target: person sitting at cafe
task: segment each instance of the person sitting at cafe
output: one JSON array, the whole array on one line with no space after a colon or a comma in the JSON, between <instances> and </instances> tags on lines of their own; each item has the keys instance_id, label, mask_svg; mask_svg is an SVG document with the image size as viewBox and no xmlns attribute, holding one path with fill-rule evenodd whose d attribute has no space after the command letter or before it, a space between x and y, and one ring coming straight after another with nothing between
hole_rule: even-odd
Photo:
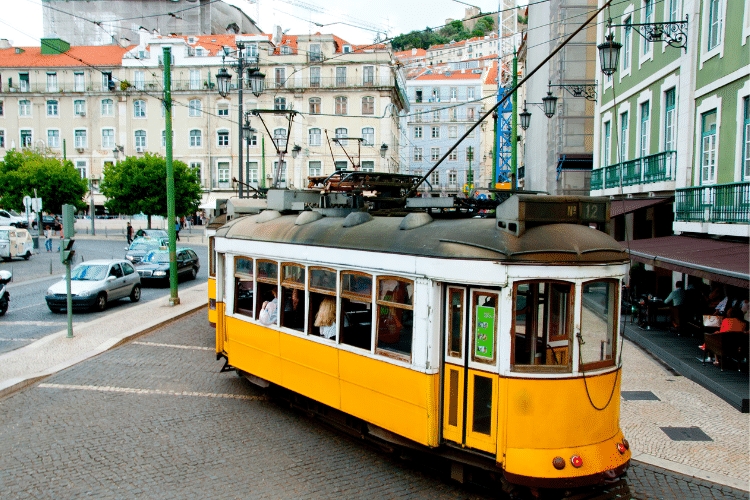
<instances>
[{"instance_id":1,"label":"person sitting at cafe","mask_svg":"<svg viewBox=\"0 0 750 500\"><path fill-rule=\"evenodd\" d=\"M723 319L719 332L726 332L735 331L739 332L746 331L747 326L745 322L740 319L740 311L736 308L729 308L727 311L727 315L725 319Z\"/></svg>"},{"instance_id":2,"label":"person sitting at cafe","mask_svg":"<svg viewBox=\"0 0 750 500\"><path fill-rule=\"evenodd\" d=\"M687 295L685 290L683 288L683 281L678 281L675 286L677 287L672 291L665 300L664 304L670 306L671 322L673 327L679 329L681 328L681 322L683 306L686 302Z\"/></svg>"}]
</instances>

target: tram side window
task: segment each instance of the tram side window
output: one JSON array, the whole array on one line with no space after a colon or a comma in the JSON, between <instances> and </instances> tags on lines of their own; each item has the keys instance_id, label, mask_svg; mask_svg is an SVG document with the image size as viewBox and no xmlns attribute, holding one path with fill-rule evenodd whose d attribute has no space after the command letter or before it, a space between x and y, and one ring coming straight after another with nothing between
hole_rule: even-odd
<instances>
[{"instance_id":1,"label":"tram side window","mask_svg":"<svg viewBox=\"0 0 750 500\"><path fill-rule=\"evenodd\" d=\"M559 370L570 371L571 365L569 357L571 337L573 285L568 283L552 282L516 283L514 291L515 309L513 331L513 361L514 369L522 371L535 370L542 366Z\"/></svg>"},{"instance_id":2,"label":"tram side window","mask_svg":"<svg viewBox=\"0 0 750 500\"><path fill-rule=\"evenodd\" d=\"M377 349L411 357L412 348L413 316L413 296L414 288L413 281L391 277L378 277L377 309L378 313L377 328Z\"/></svg>"},{"instance_id":3,"label":"tram side window","mask_svg":"<svg viewBox=\"0 0 750 500\"><path fill-rule=\"evenodd\" d=\"M234 311L235 313L253 317L253 261L251 258L239 257L235 257L234 263L235 291Z\"/></svg>"},{"instance_id":4,"label":"tram side window","mask_svg":"<svg viewBox=\"0 0 750 500\"><path fill-rule=\"evenodd\" d=\"M278 290L277 286L278 280L278 266L276 262L261 260L257 260L257 283L258 305L256 315L256 319L266 324L276 324L278 316L278 301L277 296ZM265 303L269 303L265 310L261 305Z\"/></svg>"},{"instance_id":5,"label":"tram side window","mask_svg":"<svg viewBox=\"0 0 750 500\"><path fill-rule=\"evenodd\" d=\"M316 335L336 341L338 332L336 318L336 271L328 269L318 268L310 268L309 275L309 300L308 333L311 335Z\"/></svg>"},{"instance_id":6,"label":"tram side window","mask_svg":"<svg viewBox=\"0 0 750 500\"><path fill-rule=\"evenodd\" d=\"M582 288L581 335L582 340L580 348L582 369L591 369L614 365L616 352L615 335L617 320L617 298L618 283L614 280L604 280L585 283Z\"/></svg>"},{"instance_id":7,"label":"tram side window","mask_svg":"<svg viewBox=\"0 0 750 500\"><path fill-rule=\"evenodd\" d=\"M281 326L299 331L304 331L304 311L305 303L304 299L305 269L303 266L291 264L283 264L282 269L282 296L281 303L283 306L280 311L281 313Z\"/></svg>"},{"instance_id":8,"label":"tram side window","mask_svg":"<svg viewBox=\"0 0 750 500\"><path fill-rule=\"evenodd\" d=\"M216 255L214 251L214 236L210 236L208 244L209 260L209 275L214 278L216 274Z\"/></svg>"},{"instance_id":9,"label":"tram side window","mask_svg":"<svg viewBox=\"0 0 750 500\"><path fill-rule=\"evenodd\" d=\"M341 272L341 306L340 319L341 343L364 349L370 350L372 335L372 276L363 274L351 272Z\"/></svg>"}]
</instances>

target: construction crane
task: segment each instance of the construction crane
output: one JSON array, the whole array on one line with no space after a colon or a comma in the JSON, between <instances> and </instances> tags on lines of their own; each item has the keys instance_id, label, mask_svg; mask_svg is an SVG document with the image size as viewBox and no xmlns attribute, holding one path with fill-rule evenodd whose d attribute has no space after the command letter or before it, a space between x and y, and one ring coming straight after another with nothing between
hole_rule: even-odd
<instances>
[{"instance_id":1,"label":"construction crane","mask_svg":"<svg viewBox=\"0 0 750 500\"><path fill-rule=\"evenodd\" d=\"M520 42L520 33L518 33L518 26L516 0L499 0L498 49L497 81L498 85L497 100L502 100L512 87L512 64L509 64ZM512 147L513 143L512 128L513 100L508 98L497 110L496 159L496 175L493 187L506 188L515 188L511 184L512 158Z\"/></svg>"}]
</instances>

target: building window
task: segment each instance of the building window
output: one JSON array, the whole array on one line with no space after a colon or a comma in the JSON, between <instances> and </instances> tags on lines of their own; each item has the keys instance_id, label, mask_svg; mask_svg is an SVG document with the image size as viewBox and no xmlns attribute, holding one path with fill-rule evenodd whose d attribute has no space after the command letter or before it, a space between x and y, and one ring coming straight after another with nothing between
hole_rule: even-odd
<instances>
[{"instance_id":1,"label":"building window","mask_svg":"<svg viewBox=\"0 0 750 500\"><path fill-rule=\"evenodd\" d=\"M321 79L321 67L310 67L310 87L316 88L320 87Z\"/></svg>"},{"instance_id":2,"label":"building window","mask_svg":"<svg viewBox=\"0 0 750 500\"><path fill-rule=\"evenodd\" d=\"M649 113L649 103L648 101L641 104L640 108L641 112L640 135L640 157L646 157L649 153L650 124Z\"/></svg>"},{"instance_id":3,"label":"building window","mask_svg":"<svg viewBox=\"0 0 750 500\"><path fill-rule=\"evenodd\" d=\"M440 154L440 149L439 147L437 148L432 148L430 149L431 155L431 161L435 161L439 160Z\"/></svg>"},{"instance_id":4,"label":"building window","mask_svg":"<svg viewBox=\"0 0 750 500\"><path fill-rule=\"evenodd\" d=\"M134 85L137 90L141 90L141 91L145 89L145 75L144 71L140 70L136 70L135 72L134 70Z\"/></svg>"},{"instance_id":5,"label":"building window","mask_svg":"<svg viewBox=\"0 0 750 500\"><path fill-rule=\"evenodd\" d=\"M104 116L113 116L114 112L113 113L114 108L113 101L112 99L102 99L101 102L101 115Z\"/></svg>"},{"instance_id":6,"label":"building window","mask_svg":"<svg viewBox=\"0 0 750 500\"><path fill-rule=\"evenodd\" d=\"M362 97L362 115L374 115L374 97Z\"/></svg>"},{"instance_id":7,"label":"building window","mask_svg":"<svg viewBox=\"0 0 750 500\"><path fill-rule=\"evenodd\" d=\"M286 184L287 180L287 163L285 160L282 165L281 172L280 170L278 181L283 188ZM273 165L273 172L275 173L277 170L279 162L274 160Z\"/></svg>"},{"instance_id":8,"label":"building window","mask_svg":"<svg viewBox=\"0 0 750 500\"><path fill-rule=\"evenodd\" d=\"M60 130L47 130L47 146L50 148L60 148Z\"/></svg>"},{"instance_id":9,"label":"building window","mask_svg":"<svg viewBox=\"0 0 750 500\"><path fill-rule=\"evenodd\" d=\"M673 22L677 21L678 11L678 0L667 0L667 4L665 8L665 22Z\"/></svg>"},{"instance_id":10,"label":"building window","mask_svg":"<svg viewBox=\"0 0 750 500\"><path fill-rule=\"evenodd\" d=\"M20 100L19 103L19 116L31 116L31 101L27 100Z\"/></svg>"},{"instance_id":11,"label":"building window","mask_svg":"<svg viewBox=\"0 0 750 500\"><path fill-rule=\"evenodd\" d=\"M142 100L138 100L134 101L134 117L137 118L145 118L146 116L146 101Z\"/></svg>"},{"instance_id":12,"label":"building window","mask_svg":"<svg viewBox=\"0 0 750 500\"><path fill-rule=\"evenodd\" d=\"M310 128L308 134L308 146L321 146L321 129L317 128Z\"/></svg>"},{"instance_id":13,"label":"building window","mask_svg":"<svg viewBox=\"0 0 750 500\"><path fill-rule=\"evenodd\" d=\"M273 140L279 150L286 150L287 146L287 129L281 128L276 128L273 132Z\"/></svg>"},{"instance_id":14,"label":"building window","mask_svg":"<svg viewBox=\"0 0 750 500\"><path fill-rule=\"evenodd\" d=\"M194 129L189 131L189 141L190 147L202 147L202 137L201 130Z\"/></svg>"},{"instance_id":15,"label":"building window","mask_svg":"<svg viewBox=\"0 0 750 500\"><path fill-rule=\"evenodd\" d=\"M335 138L339 139L339 144L344 145L342 146L348 145L348 140L342 138L348 137L348 129L346 128L336 128L335 131Z\"/></svg>"},{"instance_id":16,"label":"building window","mask_svg":"<svg viewBox=\"0 0 750 500\"><path fill-rule=\"evenodd\" d=\"M21 129L20 131L21 145L23 147L31 147L33 141L33 137L32 130L28 129Z\"/></svg>"},{"instance_id":17,"label":"building window","mask_svg":"<svg viewBox=\"0 0 750 500\"><path fill-rule=\"evenodd\" d=\"M162 130L161 136L162 136L161 146L162 148L166 148L166 130ZM172 142L174 145L174 130L172 130Z\"/></svg>"},{"instance_id":18,"label":"building window","mask_svg":"<svg viewBox=\"0 0 750 500\"><path fill-rule=\"evenodd\" d=\"M467 115L467 120L470 121L474 121L475 117L475 108L471 107L470 107L466 109Z\"/></svg>"},{"instance_id":19,"label":"building window","mask_svg":"<svg viewBox=\"0 0 750 500\"><path fill-rule=\"evenodd\" d=\"M430 176L430 184L433 186L440 186L440 173L438 170L434 170Z\"/></svg>"},{"instance_id":20,"label":"building window","mask_svg":"<svg viewBox=\"0 0 750 500\"><path fill-rule=\"evenodd\" d=\"M362 129L363 145L367 145L370 146L374 145L375 135L375 129L371 127L366 127Z\"/></svg>"},{"instance_id":21,"label":"building window","mask_svg":"<svg viewBox=\"0 0 750 500\"><path fill-rule=\"evenodd\" d=\"M217 166L217 170L218 176L217 176L219 184L228 184L230 180L230 166L229 162L218 162Z\"/></svg>"},{"instance_id":22,"label":"building window","mask_svg":"<svg viewBox=\"0 0 750 500\"><path fill-rule=\"evenodd\" d=\"M87 179L88 177L88 173L87 162L84 160L78 160L75 167L79 174L82 179Z\"/></svg>"},{"instance_id":23,"label":"building window","mask_svg":"<svg viewBox=\"0 0 750 500\"><path fill-rule=\"evenodd\" d=\"M438 88L432 88L431 93L431 102L440 102L440 89Z\"/></svg>"},{"instance_id":24,"label":"building window","mask_svg":"<svg viewBox=\"0 0 750 500\"><path fill-rule=\"evenodd\" d=\"M115 144L114 135L114 129L102 129L102 148L114 148Z\"/></svg>"},{"instance_id":25,"label":"building window","mask_svg":"<svg viewBox=\"0 0 750 500\"><path fill-rule=\"evenodd\" d=\"M415 102L419 103L423 102L423 90L420 88L416 89L415 90Z\"/></svg>"},{"instance_id":26,"label":"building window","mask_svg":"<svg viewBox=\"0 0 750 500\"><path fill-rule=\"evenodd\" d=\"M321 106L321 99L319 98L310 98L309 101L309 113L312 114L320 114Z\"/></svg>"},{"instance_id":27,"label":"building window","mask_svg":"<svg viewBox=\"0 0 750 500\"><path fill-rule=\"evenodd\" d=\"M677 134L676 125L676 92L674 88L669 90L665 94L665 115L664 124L665 128L664 133L664 151L675 151L677 146L676 138Z\"/></svg>"},{"instance_id":28,"label":"building window","mask_svg":"<svg viewBox=\"0 0 750 500\"><path fill-rule=\"evenodd\" d=\"M431 127L431 138L436 139L436 138L440 138L440 127L438 126L435 126Z\"/></svg>"},{"instance_id":29,"label":"building window","mask_svg":"<svg viewBox=\"0 0 750 500\"><path fill-rule=\"evenodd\" d=\"M628 157L627 153L628 151L628 123L629 119L628 117L629 113L627 111L621 114L621 124L620 153L620 162L626 161Z\"/></svg>"},{"instance_id":30,"label":"building window","mask_svg":"<svg viewBox=\"0 0 750 500\"><path fill-rule=\"evenodd\" d=\"M750 97L746 97L743 99L744 109L744 118L743 141L743 174L745 179L750 178Z\"/></svg>"},{"instance_id":31,"label":"building window","mask_svg":"<svg viewBox=\"0 0 750 500\"><path fill-rule=\"evenodd\" d=\"M319 161L310 161L308 167L308 175L311 177L317 177L322 175L322 169L321 162Z\"/></svg>"},{"instance_id":32,"label":"building window","mask_svg":"<svg viewBox=\"0 0 750 500\"><path fill-rule=\"evenodd\" d=\"M417 139L422 138L423 136L423 127L421 126L415 126L414 129L414 138Z\"/></svg>"},{"instance_id":33,"label":"building window","mask_svg":"<svg viewBox=\"0 0 750 500\"><path fill-rule=\"evenodd\" d=\"M227 105L220 105L218 108L218 116L229 116L229 112L228 107Z\"/></svg>"},{"instance_id":34,"label":"building window","mask_svg":"<svg viewBox=\"0 0 750 500\"><path fill-rule=\"evenodd\" d=\"M74 75L74 91L77 92L81 92L85 91L85 82L84 73L82 72L75 72Z\"/></svg>"},{"instance_id":35,"label":"building window","mask_svg":"<svg viewBox=\"0 0 750 500\"><path fill-rule=\"evenodd\" d=\"M312 62L319 61L323 60L321 49L321 44L310 44L309 49L309 60Z\"/></svg>"},{"instance_id":36,"label":"building window","mask_svg":"<svg viewBox=\"0 0 750 500\"><path fill-rule=\"evenodd\" d=\"M274 102L274 109L277 110L285 110L286 108L286 98L282 97L275 97Z\"/></svg>"},{"instance_id":37,"label":"building window","mask_svg":"<svg viewBox=\"0 0 750 500\"><path fill-rule=\"evenodd\" d=\"M450 90L450 98L451 100L455 100L457 99L458 89L455 87L451 87Z\"/></svg>"},{"instance_id":38,"label":"building window","mask_svg":"<svg viewBox=\"0 0 750 500\"><path fill-rule=\"evenodd\" d=\"M135 145L138 149L138 147L146 149L145 148L147 147L146 136L146 131L144 130L136 130L134 134L135 140Z\"/></svg>"},{"instance_id":39,"label":"building window","mask_svg":"<svg viewBox=\"0 0 750 500\"><path fill-rule=\"evenodd\" d=\"M247 183L257 183L259 178L258 166L258 162L248 162L247 177Z\"/></svg>"},{"instance_id":40,"label":"building window","mask_svg":"<svg viewBox=\"0 0 750 500\"><path fill-rule=\"evenodd\" d=\"M347 168L347 161L335 161L334 163L334 167L336 171L346 170Z\"/></svg>"},{"instance_id":41,"label":"building window","mask_svg":"<svg viewBox=\"0 0 750 500\"><path fill-rule=\"evenodd\" d=\"M374 161L362 161L361 168L362 171L367 172L374 172L375 168L374 165Z\"/></svg>"},{"instance_id":42,"label":"building window","mask_svg":"<svg viewBox=\"0 0 750 500\"><path fill-rule=\"evenodd\" d=\"M457 161L457 149L453 149L449 154L448 159L448 161Z\"/></svg>"},{"instance_id":43,"label":"building window","mask_svg":"<svg viewBox=\"0 0 750 500\"><path fill-rule=\"evenodd\" d=\"M47 116L58 116L58 101L56 100L48 100L46 104L47 112Z\"/></svg>"},{"instance_id":44,"label":"building window","mask_svg":"<svg viewBox=\"0 0 750 500\"><path fill-rule=\"evenodd\" d=\"M448 128L449 134L449 138L456 138L457 136L457 126L449 126Z\"/></svg>"},{"instance_id":45,"label":"building window","mask_svg":"<svg viewBox=\"0 0 750 500\"><path fill-rule=\"evenodd\" d=\"M4 102L2 101L0 101L0 116L3 116L4 114ZM1 86L1 80L0 82L0 88Z\"/></svg>"},{"instance_id":46,"label":"building window","mask_svg":"<svg viewBox=\"0 0 750 500\"><path fill-rule=\"evenodd\" d=\"M201 184L203 184L202 175L202 164L199 162L190 162L189 166L191 171L195 176Z\"/></svg>"},{"instance_id":47,"label":"building window","mask_svg":"<svg viewBox=\"0 0 750 500\"><path fill-rule=\"evenodd\" d=\"M114 90L114 82L112 82L112 72L101 72L101 90L106 91L110 90Z\"/></svg>"},{"instance_id":48,"label":"building window","mask_svg":"<svg viewBox=\"0 0 750 500\"><path fill-rule=\"evenodd\" d=\"M422 152L422 148L418 147L414 147L414 153L413 157L415 162L421 162L423 158Z\"/></svg>"},{"instance_id":49,"label":"building window","mask_svg":"<svg viewBox=\"0 0 750 500\"><path fill-rule=\"evenodd\" d=\"M201 73L199 69L191 69L190 72L189 88L192 90L198 90L201 86Z\"/></svg>"},{"instance_id":50,"label":"building window","mask_svg":"<svg viewBox=\"0 0 750 500\"><path fill-rule=\"evenodd\" d=\"M454 121L453 122L457 121L457 108L452 108L449 110L450 120L450 121Z\"/></svg>"},{"instance_id":51,"label":"building window","mask_svg":"<svg viewBox=\"0 0 750 500\"><path fill-rule=\"evenodd\" d=\"M455 170L451 170L449 171L448 172L448 187L455 188L457 185L457 171Z\"/></svg>"},{"instance_id":52,"label":"building window","mask_svg":"<svg viewBox=\"0 0 750 500\"><path fill-rule=\"evenodd\" d=\"M644 0L644 5L643 9L644 17L644 23L648 24L652 24L654 21L654 9L653 0ZM643 42L643 54L645 55L650 52L652 47L651 43L644 39Z\"/></svg>"},{"instance_id":53,"label":"building window","mask_svg":"<svg viewBox=\"0 0 750 500\"><path fill-rule=\"evenodd\" d=\"M57 80L57 74L55 73L47 73L47 91L50 92L58 92L59 90Z\"/></svg>"},{"instance_id":54,"label":"building window","mask_svg":"<svg viewBox=\"0 0 750 500\"><path fill-rule=\"evenodd\" d=\"M274 82L276 87L283 87L285 84L286 79L285 72L285 68L275 68L275 78Z\"/></svg>"},{"instance_id":55,"label":"building window","mask_svg":"<svg viewBox=\"0 0 750 500\"><path fill-rule=\"evenodd\" d=\"M366 86L372 86L374 83L374 66L363 66L363 84Z\"/></svg>"},{"instance_id":56,"label":"building window","mask_svg":"<svg viewBox=\"0 0 750 500\"><path fill-rule=\"evenodd\" d=\"M229 147L230 143L229 142L229 131L227 130L221 130L217 132L217 141L218 147Z\"/></svg>"},{"instance_id":57,"label":"building window","mask_svg":"<svg viewBox=\"0 0 750 500\"><path fill-rule=\"evenodd\" d=\"M473 87L468 87L467 90L467 99L470 100L474 100L475 98L475 88Z\"/></svg>"},{"instance_id":58,"label":"building window","mask_svg":"<svg viewBox=\"0 0 750 500\"><path fill-rule=\"evenodd\" d=\"M628 17L623 24L625 24L623 34L623 50L622 57L623 71L627 71L630 67L630 49L632 34L632 29L630 26L632 23L632 17Z\"/></svg>"},{"instance_id":59,"label":"building window","mask_svg":"<svg viewBox=\"0 0 750 500\"><path fill-rule=\"evenodd\" d=\"M335 97L335 115L347 115L347 97Z\"/></svg>"},{"instance_id":60,"label":"building window","mask_svg":"<svg viewBox=\"0 0 750 500\"><path fill-rule=\"evenodd\" d=\"M722 21L721 16L721 4L722 0L709 0L709 4L708 9L709 13L708 30L708 50L710 50L717 46L721 43L721 25Z\"/></svg>"},{"instance_id":61,"label":"building window","mask_svg":"<svg viewBox=\"0 0 750 500\"><path fill-rule=\"evenodd\" d=\"M715 182L717 159L717 112L715 109L701 115L701 183L711 183Z\"/></svg>"},{"instance_id":62,"label":"building window","mask_svg":"<svg viewBox=\"0 0 750 500\"><path fill-rule=\"evenodd\" d=\"M605 122L603 127L602 150L602 167L605 167L609 165L610 155L610 148L611 126L611 121Z\"/></svg>"},{"instance_id":63,"label":"building window","mask_svg":"<svg viewBox=\"0 0 750 500\"><path fill-rule=\"evenodd\" d=\"M336 67L336 86L345 86L346 84L346 67Z\"/></svg>"},{"instance_id":64,"label":"building window","mask_svg":"<svg viewBox=\"0 0 750 500\"><path fill-rule=\"evenodd\" d=\"M4 130L0 130L0 148L5 148L5 132Z\"/></svg>"},{"instance_id":65,"label":"building window","mask_svg":"<svg viewBox=\"0 0 750 500\"><path fill-rule=\"evenodd\" d=\"M201 115L202 104L200 99L191 99L189 102L189 117L200 117Z\"/></svg>"},{"instance_id":66,"label":"building window","mask_svg":"<svg viewBox=\"0 0 750 500\"><path fill-rule=\"evenodd\" d=\"M75 148L85 148L87 144L87 134L86 130L74 130L74 138Z\"/></svg>"},{"instance_id":67,"label":"building window","mask_svg":"<svg viewBox=\"0 0 750 500\"><path fill-rule=\"evenodd\" d=\"M86 111L85 100L75 100L74 103L74 111L75 115L84 116Z\"/></svg>"},{"instance_id":68,"label":"building window","mask_svg":"<svg viewBox=\"0 0 750 500\"><path fill-rule=\"evenodd\" d=\"M433 120L433 121L437 122L440 121L440 110L435 108L433 108L432 116Z\"/></svg>"}]
</instances>

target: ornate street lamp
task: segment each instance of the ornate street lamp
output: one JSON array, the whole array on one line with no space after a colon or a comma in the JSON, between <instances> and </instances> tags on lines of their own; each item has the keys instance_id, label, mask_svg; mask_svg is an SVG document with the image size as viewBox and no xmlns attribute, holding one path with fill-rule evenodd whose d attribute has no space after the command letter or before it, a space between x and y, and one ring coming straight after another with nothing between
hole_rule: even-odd
<instances>
[{"instance_id":1,"label":"ornate street lamp","mask_svg":"<svg viewBox=\"0 0 750 500\"><path fill-rule=\"evenodd\" d=\"M384 143L383 143L380 148L380 154L381 158L385 158L388 149L388 145Z\"/></svg>"},{"instance_id":2,"label":"ornate street lamp","mask_svg":"<svg viewBox=\"0 0 750 500\"><path fill-rule=\"evenodd\" d=\"M528 129L530 125L531 113L527 111L526 105L526 101L524 101L524 107L523 112L519 113L520 123L521 127L524 131Z\"/></svg>"},{"instance_id":3,"label":"ornate street lamp","mask_svg":"<svg viewBox=\"0 0 750 500\"><path fill-rule=\"evenodd\" d=\"M610 32L606 37L604 42L598 45L601 70L605 75L610 76L616 71L618 64L619 52L622 47L622 44L615 42L612 34Z\"/></svg>"},{"instance_id":4,"label":"ornate street lamp","mask_svg":"<svg viewBox=\"0 0 750 500\"><path fill-rule=\"evenodd\" d=\"M297 158L302 148L299 145L295 144L292 149L291 154L292 154L292 158L295 159Z\"/></svg>"},{"instance_id":5,"label":"ornate street lamp","mask_svg":"<svg viewBox=\"0 0 750 500\"><path fill-rule=\"evenodd\" d=\"M544 113L548 118L552 118L554 116L556 109L556 103L558 98L552 95L551 91L548 90L548 95L542 98L543 108Z\"/></svg>"}]
</instances>

